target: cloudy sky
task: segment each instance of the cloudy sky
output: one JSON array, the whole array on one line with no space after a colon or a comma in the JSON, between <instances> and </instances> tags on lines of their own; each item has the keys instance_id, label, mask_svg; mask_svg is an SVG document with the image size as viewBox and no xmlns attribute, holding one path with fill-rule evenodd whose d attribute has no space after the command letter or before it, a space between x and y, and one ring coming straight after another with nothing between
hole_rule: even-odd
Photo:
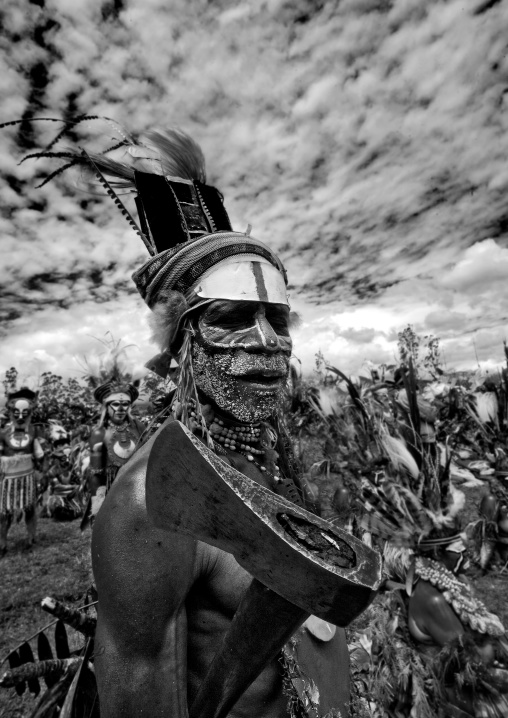
<instances>
[{"instance_id":1,"label":"cloudy sky","mask_svg":"<svg viewBox=\"0 0 508 718\"><path fill-rule=\"evenodd\" d=\"M0 122L37 117L72 118L87 113L111 117L135 133L153 127L180 126L200 143L206 156L209 182L221 188L234 227L243 231L250 222L253 234L278 250L289 272L291 303L304 320L295 337L295 353L309 371L317 350L346 372L357 372L365 360L393 362L398 331L410 322L419 333L440 336L448 368L475 367L477 357L486 367L501 362L508 323L508 144L508 0L246 0L3 0L0 21ZM156 352L146 327L146 312L129 276L146 257L144 246L109 200L91 196L77 187L76 177L65 173L41 190L35 187L59 162L17 162L26 154L42 148L60 128L57 123L26 123L0 130L0 273L2 324L0 372L15 364L25 377L49 369L67 375L80 374L75 358L97 350L97 338L108 332L136 345L141 364ZM89 149L102 148L118 137L112 124L93 122L83 124L74 139Z\"/></svg>"}]
</instances>

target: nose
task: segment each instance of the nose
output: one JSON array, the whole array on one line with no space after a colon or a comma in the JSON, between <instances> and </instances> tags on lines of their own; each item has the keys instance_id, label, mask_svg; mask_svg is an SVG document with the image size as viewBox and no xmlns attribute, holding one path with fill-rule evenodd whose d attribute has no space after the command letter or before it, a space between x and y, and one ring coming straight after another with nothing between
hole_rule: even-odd
<instances>
[{"instance_id":1,"label":"nose","mask_svg":"<svg viewBox=\"0 0 508 718\"><path fill-rule=\"evenodd\" d=\"M271 353L275 353L281 350L281 347L278 336L270 323L266 317L265 309L262 305L256 313L255 318L256 337L258 346L253 348L261 351Z\"/></svg>"}]
</instances>

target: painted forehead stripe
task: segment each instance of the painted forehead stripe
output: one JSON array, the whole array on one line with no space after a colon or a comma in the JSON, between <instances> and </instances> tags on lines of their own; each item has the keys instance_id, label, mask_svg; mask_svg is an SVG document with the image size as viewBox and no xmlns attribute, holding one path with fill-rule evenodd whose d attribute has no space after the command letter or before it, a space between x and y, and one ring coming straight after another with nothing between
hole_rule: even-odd
<instances>
[{"instance_id":1,"label":"painted forehead stripe","mask_svg":"<svg viewBox=\"0 0 508 718\"><path fill-rule=\"evenodd\" d=\"M239 260L227 262L215 267L203 277L194 289L195 294L202 299L222 299L259 301L288 305L286 287L282 276L279 271L267 262L248 259L248 261Z\"/></svg>"},{"instance_id":2,"label":"painted forehead stripe","mask_svg":"<svg viewBox=\"0 0 508 718\"><path fill-rule=\"evenodd\" d=\"M252 262L251 266L252 266L256 287L257 293L261 301L265 302L269 301L268 294L265 284L264 278L261 266L258 262Z\"/></svg>"}]
</instances>

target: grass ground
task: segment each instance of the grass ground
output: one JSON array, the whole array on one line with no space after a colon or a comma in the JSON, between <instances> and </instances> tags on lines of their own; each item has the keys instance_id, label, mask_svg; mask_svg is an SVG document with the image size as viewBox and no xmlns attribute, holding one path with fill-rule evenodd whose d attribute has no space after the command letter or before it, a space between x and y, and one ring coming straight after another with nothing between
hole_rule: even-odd
<instances>
[{"instance_id":1,"label":"grass ground","mask_svg":"<svg viewBox=\"0 0 508 718\"><path fill-rule=\"evenodd\" d=\"M26 550L26 534L23 522L13 525L9 533L9 551L0 562L0 662L19 643L50 622L52 617L40 608L40 602L45 596L50 595L64 602L76 604L81 600L92 582L90 566L90 529L81 534L78 521L57 523L51 519L39 519L37 543L33 549ZM0 689L0 718L26 718L36 703L28 690L20 699L13 689ZM81 639L69 628L68 633L71 647ZM7 670L8 664L0 665L0 674Z\"/></svg>"}]
</instances>

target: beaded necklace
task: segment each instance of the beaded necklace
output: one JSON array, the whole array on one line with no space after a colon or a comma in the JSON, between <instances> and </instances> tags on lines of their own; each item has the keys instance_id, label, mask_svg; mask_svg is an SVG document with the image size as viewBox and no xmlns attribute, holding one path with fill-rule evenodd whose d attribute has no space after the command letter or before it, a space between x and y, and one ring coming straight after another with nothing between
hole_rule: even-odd
<instances>
[{"instance_id":1,"label":"beaded necklace","mask_svg":"<svg viewBox=\"0 0 508 718\"><path fill-rule=\"evenodd\" d=\"M212 439L215 451L220 454L227 455L227 449L244 455L248 461L256 465L259 470L270 477L275 485L282 481L279 468L277 463L278 455L274 448L277 438L275 431L266 423L238 423L224 417L220 417L207 406L205 412L200 404L200 413L204 415L207 428ZM189 415L193 424L198 428L200 424L195 401L189 400Z\"/></svg>"},{"instance_id":2,"label":"beaded necklace","mask_svg":"<svg viewBox=\"0 0 508 718\"><path fill-rule=\"evenodd\" d=\"M468 625L474 630L480 633L498 636L504 635L504 628L499 618L494 614L488 611L482 601L475 598L472 594L470 586L459 580L455 575L439 562L432 559L417 557L415 564L415 572L422 580L430 583L440 591L447 602L451 606L462 622Z\"/></svg>"}]
</instances>

